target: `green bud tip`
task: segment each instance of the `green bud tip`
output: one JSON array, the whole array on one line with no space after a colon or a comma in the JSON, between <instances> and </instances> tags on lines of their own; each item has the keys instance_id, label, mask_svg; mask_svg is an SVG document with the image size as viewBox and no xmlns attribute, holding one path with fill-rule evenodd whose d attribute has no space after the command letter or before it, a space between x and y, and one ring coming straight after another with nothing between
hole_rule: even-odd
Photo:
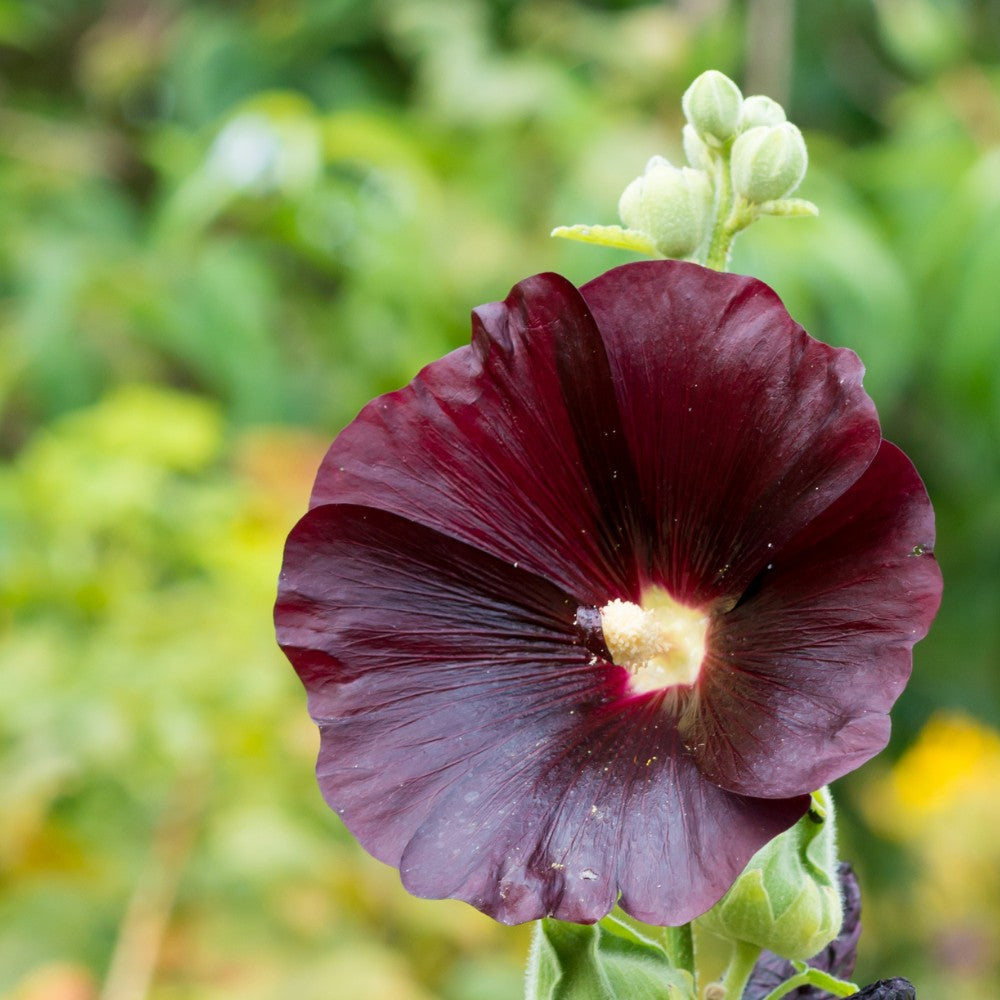
<instances>
[{"instance_id":1,"label":"green bud tip","mask_svg":"<svg viewBox=\"0 0 1000 1000\"><path fill-rule=\"evenodd\" d=\"M736 133L743 101L742 95L737 85L720 71L709 70L697 77L683 95L682 105L685 116L701 138L711 146L720 147L732 138Z\"/></svg>"},{"instance_id":2,"label":"green bud tip","mask_svg":"<svg viewBox=\"0 0 1000 1000\"><path fill-rule=\"evenodd\" d=\"M733 189L748 201L758 204L783 198L795 190L805 175L808 159L805 143L801 133L795 125L787 121L774 125L762 125L751 128L739 136L733 144L731 163Z\"/></svg>"},{"instance_id":3,"label":"green bud tip","mask_svg":"<svg viewBox=\"0 0 1000 1000\"><path fill-rule=\"evenodd\" d=\"M741 133L757 126L770 126L777 125L787 120L785 111L779 103L764 95L753 95L744 99L740 112L738 128Z\"/></svg>"}]
</instances>

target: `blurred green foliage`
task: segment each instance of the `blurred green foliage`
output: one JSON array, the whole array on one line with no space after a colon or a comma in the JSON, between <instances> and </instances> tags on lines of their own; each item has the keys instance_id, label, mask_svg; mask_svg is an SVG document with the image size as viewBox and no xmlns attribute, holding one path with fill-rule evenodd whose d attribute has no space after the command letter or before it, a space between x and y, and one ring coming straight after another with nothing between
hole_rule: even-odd
<instances>
[{"instance_id":1,"label":"blurred green foliage","mask_svg":"<svg viewBox=\"0 0 1000 1000\"><path fill-rule=\"evenodd\" d=\"M896 715L898 753L936 706L964 709L996 727L1000 712L1000 14L991 0L853 0L840 4L531 0L0 0L0 961L0 996L51 1000L197 997L499 1000L519 995L525 933L499 928L459 904L410 900L391 871L366 858L319 800L310 775L315 739L296 680L274 647L268 618L283 537L303 507L323 446L369 397L406 382L421 365L467 340L469 308L501 297L524 275L552 268L582 282L626 255L547 239L554 224L615 221L617 195L654 152L681 159L679 95L698 71L716 66L752 92L770 83L809 138L814 164L802 192L822 208L818 221L760 223L737 246L735 267L769 280L812 334L860 352L888 434L916 459L937 506L946 603ZM845 853L856 858L872 902L860 973L909 974L930 997L987 995L1000 977L998 943L963 947L931 920L911 925L882 903L922 873L851 810L865 777L844 781Z\"/></svg>"}]
</instances>

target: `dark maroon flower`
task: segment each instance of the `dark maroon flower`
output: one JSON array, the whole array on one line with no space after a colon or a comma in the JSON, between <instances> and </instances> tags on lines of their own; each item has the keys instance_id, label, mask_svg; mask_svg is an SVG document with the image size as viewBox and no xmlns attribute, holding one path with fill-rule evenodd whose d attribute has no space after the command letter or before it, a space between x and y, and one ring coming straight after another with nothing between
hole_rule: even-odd
<instances>
[{"instance_id":1,"label":"dark maroon flower","mask_svg":"<svg viewBox=\"0 0 1000 1000\"><path fill-rule=\"evenodd\" d=\"M916 993L912 983L905 978L898 977L888 980L881 980L866 987L857 993L851 995L847 1000L916 1000Z\"/></svg>"},{"instance_id":2,"label":"dark maroon flower","mask_svg":"<svg viewBox=\"0 0 1000 1000\"><path fill-rule=\"evenodd\" d=\"M811 966L842 980L850 979L855 967L861 930L861 895L857 879L850 864L840 861L838 872L844 916L841 929L837 937L807 963ZM792 978L797 973L791 962L766 949L758 960L744 990L742 1000L762 1000L781 984ZM788 1000L837 1000L833 995L817 987L802 986L787 994Z\"/></svg>"},{"instance_id":3,"label":"dark maroon flower","mask_svg":"<svg viewBox=\"0 0 1000 1000\"><path fill-rule=\"evenodd\" d=\"M857 357L808 338L769 288L755 280L668 260L619 267L578 290L556 274L534 276L473 314L473 342L424 369L408 387L372 401L335 441L319 471L309 511L288 538L276 612L279 640L304 682L322 738L317 777L329 803L372 855L399 867L405 887L421 897L459 897L506 923L542 917L594 922L616 903L642 921L683 924L718 900L757 849L804 813L809 792L869 760L889 738L888 712L910 673L912 644L925 634L940 597L931 506L914 468L900 451L883 440Z\"/></svg>"}]
</instances>

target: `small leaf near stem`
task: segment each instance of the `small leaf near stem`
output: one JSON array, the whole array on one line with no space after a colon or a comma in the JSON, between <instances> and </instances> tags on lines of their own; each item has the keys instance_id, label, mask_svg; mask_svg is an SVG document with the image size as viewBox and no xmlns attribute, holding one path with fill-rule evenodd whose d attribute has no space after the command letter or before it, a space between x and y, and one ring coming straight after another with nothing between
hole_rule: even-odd
<instances>
[{"instance_id":1,"label":"small leaf near stem","mask_svg":"<svg viewBox=\"0 0 1000 1000\"><path fill-rule=\"evenodd\" d=\"M784 198L779 200L763 202L757 208L760 215L768 215L782 217L816 217L819 213L817 206L813 203L805 199L793 198Z\"/></svg>"},{"instance_id":2,"label":"small leaf near stem","mask_svg":"<svg viewBox=\"0 0 1000 1000\"><path fill-rule=\"evenodd\" d=\"M836 997L850 997L859 991L859 987L854 983L836 978L821 970L807 966L802 968L803 963L795 962L795 967L799 969L797 974L780 985L765 996L763 1000L779 1000L793 991L803 986L811 986L824 990Z\"/></svg>"},{"instance_id":3,"label":"small leaf near stem","mask_svg":"<svg viewBox=\"0 0 1000 1000\"><path fill-rule=\"evenodd\" d=\"M615 225L575 225L557 227L551 231L551 236L638 252L657 258L661 256L651 238L642 233Z\"/></svg>"}]
</instances>

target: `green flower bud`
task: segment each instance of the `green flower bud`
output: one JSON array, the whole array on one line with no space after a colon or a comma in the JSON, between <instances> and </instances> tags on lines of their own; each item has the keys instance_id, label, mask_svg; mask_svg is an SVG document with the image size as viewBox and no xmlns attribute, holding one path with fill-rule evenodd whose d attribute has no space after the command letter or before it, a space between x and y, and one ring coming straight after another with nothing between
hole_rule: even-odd
<instances>
[{"instance_id":1,"label":"green flower bud","mask_svg":"<svg viewBox=\"0 0 1000 1000\"><path fill-rule=\"evenodd\" d=\"M628 229L643 233L651 239L658 252L666 257L682 258L692 255L707 236L712 208L711 186L706 174L699 170L675 167L662 157L655 156L648 162L644 174L627 185L619 201L619 215Z\"/></svg>"},{"instance_id":2,"label":"green flower bud","mask_svg":"<svg viewBox=\"0 0 1000 1000\"><path fill-rule=\"evenodd\" d=\"M833 802L826 788L813 794L813 804L808 813L793 827L773 840L754 855L747 867L720 902L697 920L701 926L722 937L760 947L792 960L805 960L815 955L838 935L843 921L843 909L836 868Z\"/></svg>"},{"instance_id":3,"label":"green flower bud","mask_svg":"<svg viewBox=\"0 0 1000 1000\"><path fill-rule=\"evenodd\" d=\"M711 166L711 151L692 125L689 123L684 125L682 132L683 149L690 166L697 169L709 170Z\"/></svg>"},{"instance_id":4,"label":"green flower bud","mask_svg":"<svg viewBox=\"0 0 1000 1000\"><path fill-rule=\"evenodd\" d=\"M782 198L794 191L802 181L807 168L808 158L804 140L798 128L788 121L772 126L756 126L741 134L733 144L731 160L732 181L734 190L752 203L761 203Z\"/></svg>"},{"instance_id":5,"label":"green flower bud","mask_svg":"<svg viewBox=\"0 0 1000 1000\"><path fill-rule=\"evenodd\" d=\"M709 70L697 77L683 95L682 105L685 116L703 140L710 145L721 146L736 133L742 102L742 95L737 85L720 71Z\"/></svg>"},{"instance_id":6,"label":"green flower bud","mask_svg":"<svg viewBox=\"0 0 1000 1000\"><path fill-rule=\"evenodd\" d=\"M758 126L772 126L777 125L787 120L785 111L779 103L764 95L754 95L744 99L741 109L738 128L742 132Z\"/></svg>"},{"instance_id":7,"label":"green flower bud","mask_svg":"<svg viewBox=\"0 0 1000 1000\"><path fill-rule=\"evenodd\" d=\"M643 175L630 182L620 197L618 206L619 216L627 228L645 232L644 192L646 179L653 172L662 169L675 170L666 158L659 156L654 156L647 162Z\"/></svg>"}]
</instances>

